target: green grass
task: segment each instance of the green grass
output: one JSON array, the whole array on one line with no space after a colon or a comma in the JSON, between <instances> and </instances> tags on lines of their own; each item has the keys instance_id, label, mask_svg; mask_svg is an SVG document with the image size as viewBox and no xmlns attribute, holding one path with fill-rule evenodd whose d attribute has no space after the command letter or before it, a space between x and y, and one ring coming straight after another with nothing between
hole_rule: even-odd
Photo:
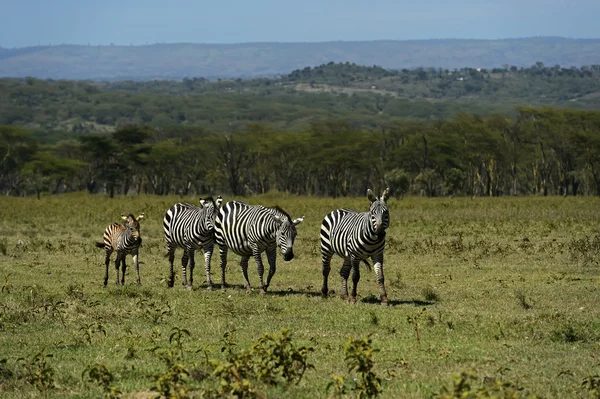
<instances>
[{"instance_id":1,"label":"green grass","mask_svg":"<svg viewBox=\"0 0 600 399\"><path fill-rule=\"evenodd\" d=\"M187 382L191 396L200 397L202 390L218 386L204 355L223 361L223 335L232 330L236 350L247 349L265 333L278 333L284 328L291 330L294 344L314 347L308 358L315 368L307 371L299 385L260 386L260 391L271 397L329 397L326 387L336 374L349 382L356 376L348 371L344 358L344 345L350 337L358 339L371 335L376 374L382 378L383 398L423 398L451 388L453 375L469 371L478 376L471 384L474 389L485 386L484 379L500 379L523 388L520 394L535 394L545 398L584 397L590 393L581 385L586 377L600 373L600 228L598 221L599 198L408 198L389 201L391 219L384 269L391 306L379 306L374 272L362 267L358 304L351 305L334 296L323 300L319 295L322 282L319 245L319 226L323 216L339 206L367 210L367 198L311 198L274 194L244 199L249 202L281 206L294 217L307 216L298 227L294 261L287 263L278 257L278 269L267 295L244 292L238 257L230 253L227 276L232 288L205 291L203 258L198 255L194 290L183 290L179 265L174 289L167 289L168 265L162 232L162 217L170 205L181 200L177 197L122 197L111 200L100 196L76 194L35 199L0 197L0 360L0 398L40 397L40 392L23 378L22 358L31 359L39 352L54 355L46 361L53 368L56 387L49 390L48 397L96 398L103 394L99 386L82 378L83 371L101 361L114 376L113 384L127 397L152 398L153 375L165 373L167 367L152 348L170 348L169 337L174 326L190 331L183 341L186 365L192 372ZM135 286L135 270L129 257L125 288L114 286L114 268L110 267L109 286L103 289L104 252L92 245L101 239L104 228L125 213L145 212L141 233L145 243L140 252L142 287ZM340 258L333 258L329 287L339 292ZM213 280L219 284L218 251L212 259ZM250 283L257 287L256 266L252 261L249 269ZM197 204L197 197L183 199ZM176 251L178 266L182 252Z\"/></svg>"}]
</instances>

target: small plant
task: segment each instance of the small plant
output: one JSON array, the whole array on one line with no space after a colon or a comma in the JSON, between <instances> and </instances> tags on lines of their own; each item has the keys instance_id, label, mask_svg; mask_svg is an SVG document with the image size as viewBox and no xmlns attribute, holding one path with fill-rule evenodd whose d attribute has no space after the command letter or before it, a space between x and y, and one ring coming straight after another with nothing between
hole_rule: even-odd
<instances>
[{"instance_id":1,"label":"small plant","mask_svg":"<svg viewBox=\"0 0 600 399\"><path fill-rule=\"evenodd\" d=\"M581 341L585 339L583 332L573 326L569 324L570 325L565 325L559 328L555 329L552 333L551 339L556 342L562 342L569 343Z\"/></svg>"},{"instance_id":2,"label":"small plant","mask_svg":"<svg viewBox=\"0 0 600 399\"><path fill-rule=\"evenodd\" d=\"M13 372L6 366L7 364L7 359L3 358L5 359L0 359L0 381L5 380L12 377L13 376Z\"/></svg>"},{"instance_id":3,"label":"small plant","mask_svg":"<svg viewBox=\"0 0 600 399\"><path fill-rule=\"evenodd\" d=\"M312 347L297 347L293 344L291 334L288 329L283 329L279 335L264 334L257 343L252 345L249 350L244 350L239 353L234 353L233 331L226 332L223 339L224 345L220 350L226 353L227 361L223 362L216 360L209 361L214 369L213 375L221 379L218 389L212 393L217 396L256 397L265 397L256 387L256 383L271 385L277 385L281 382L298 384L302 379L306 370L315 367L308 362L308 354L314 350Z\"/></svg>"},{"instance_id":4,"label":"small plant","mask_svg":"<svg viewBox=\"0 0 600 399\"><path fill-rule=\"evenodd\" d=\"M433 398L440 399L472 399L495 398L514 399L530 397L534 398L535 396L530 395L521 387L517 384L510 382L506 382L499 379L489 377L485 377L479 387L475 387L472 385L478 381L478 377L471 370L462 372L458 375L453 376L453 385L450 389L445 387L438 393L433 395Z\"/></svg>"},{"instance_id":5,"label":"small plant","mask_svg":"<svg viewBox=\"0 0 600 399\"><path fill-rule=\"evenodd\" d=\"M528 302L526 297L524 293L521 291L517 291L515 295L517 299L519 304L524 310L528 310L532 309L533 306Z\"/></svg>"},{"instance_id":6,"label":"small plant","mask_svg":"<svg viewBox=\"0 0 600 399\"><path fill-rule=\"evenodd\" d=\"M581 387L587 390L592 397L596 399L600 399L600 376L598 375L589 375L589 376L585 378L582 382Z\"/></svg>"},{"instance_id":7,"label":"small plant","mask_svg":"<svg viewBox=\"0 0 600 399\"><path fill-rule=\"evenodd\" d=\"M411 316L407 316L407 322L413 326L415 333L415 337L418 345L420 346L421 339L420 335L421 317L424 313L426 310L426 308L422 308L417 314Z\"/></svg>"},{"instance_id":8,"label":"small plant","mask_svg":"<svg viewBox=\"0 0 600 399\"><path fill-rule=\"evenodd\" d=\"M173 327L171 331L171 334L169 338L169 343L173 343L174 340L179 352L180 356L183 361L184 358L183 343L183 339L186 334L189 338L190 336L190 332L186 329L182 329L178 327Z\"/></svg>"},{"instance_id":9,"label":"small plant","mask_svg":"<svg viewBox=\"0 0 600 399\"><path fill-rule=\"evenodd\" d=\"M328 393L331 389L333 389L332 396L336 398L343 398L348 392L344 379L341 377L333 375L333 380L328 384L326 389Z\"/></svg>"},{"instance_id":10,"label":"small plant","mask_svg":"<svg viewBox=\"0 0 600 399\"><path fill-rule=\"evenodd\" d=\"M327 385L328 392L332 387L334 397L341 397L351 391L355 394L357 398L371 398L376 397L382 393L381 378L375 374L373 370L374 364L373 356L378 350L372 348L372 341L369 335L362 339L357 339L349 338L344 347L346 355L345 360L347 364L349 372L354 372L359 376L353 380L350 387L346 385L343 378L335 375L332 382Z\"/></svg>"},{"instance_id":11,"label":"small plant","mask_svg":"<svg viewBox=\"0 0 600 399\"><path fill-rule=\"evenodd\" d=\"M375 312L371 312L369 313L370 319L370 323L375 326L379 325L379 319L376 313Z\"/></svg>"},{"instance_id":12,"label":"small plant","mask_svg":"<svg viewBox=\"0 0 600 399\"><path fill-rule=\"evenodd\" d=\"M102 334L106 337L106 330L104 325L100 323L88 323L80 327L79 331L82 331L83 337L88 344L92 344L93 337L97 334Z\"/></svg>"},{"instance_id":13,"label":"small plant","mask_svg":"<svg viewBox=\"0 0 600 399\"><path fill-rule=\"evenodd\" d=\"M149 319L155 324L159 324L163 322L164 318L172 314L171 305L167 302L161 305L143 298L137 301L137 306L143 309L145 316Z\"/></svg>"},{"instance_id":14,"label":"small plant","mask_svg":"<svg viewBox=\"0 0 600 399\"><path fill-rule=\"evenodd\" d=\"M427 286L422 290L422 294L426 301L435 302L439 302L440 298L439 294L435 291L433 287L429 286Z\"/></svg>"},{"instance_id":15,"label":"small plant","mask_svg":"<svg viewBox=\"0 0 600 399\"><path fill-rule=\"evenodd\" d=\"M98 362L95 365L87 367L82 374L82 380L87 376L87 381L95 383L103 389L106 398L113 399L119 398L122 396L122 392L118 388L111 385L114 380L114 376L112 374L103 363Z\"/></svg>"},{"instance_id":16,"label":"small plant","mask_svg":"<svg viewBox=\"0 0 600 399\"><path fill-rule=\"evenodd\" d=\"M8 273L8 274L4 276L4 283L1 289L0 288L0 292L9 294L12 287L10 283L9 282L9 278L11 274L12 273Z\"/></svg>"},{"instance_id":17,"label":"small plant","mask_svg":"<svg viewBox=\"0 0 600 399\"><path fill-rule=\"evenodd\" d=\"M48 392L56 387L54 379L54 368L49 364L48 360L52 358L53 354L44 354L42 351L29 358L19 358L18 360L22 365L22 373L21 377L28 383L34 386L42 393L44 398L47 398Z\"/></svg>"},{"instance_id":18,"label":"small plant","mask_svg":"<svg viewBox=\"0 0 600 399\"><path fill-rule=\"evenodd\" d=\"M156 385L151 390L158 392L166 398L173 399L182 399L188 397L188 390L186 382L189 372L186 366L182 363L177 362L181 359L178 359L171 350L159 355L163 360L168 370L162 374L158 374L153 376Z\"/></svg>"}]
</instances>

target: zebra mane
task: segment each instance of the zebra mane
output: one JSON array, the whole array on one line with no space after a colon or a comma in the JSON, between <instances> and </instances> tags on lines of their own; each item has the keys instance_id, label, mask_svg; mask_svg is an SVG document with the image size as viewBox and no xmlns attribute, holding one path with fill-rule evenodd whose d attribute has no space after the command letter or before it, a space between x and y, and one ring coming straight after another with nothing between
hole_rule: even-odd
<instances>
[{"instance_id":1,"label":"zebra mane","mask_svg":"<svg viewBox=\"0 0 600 399\"><path fill-rule=\"evenodd\" d=\"M281 214L285 216L291 221L292 221L292 219L290 215L278 205L274 205L276 206L266 208Z\"/></svg>"},{"instance_id":2,"label":"zebra mane","mask_svg":"<svg viewBox=\"0 0 600 399\"><path fill-rule=\"evenodd\" d=\"M123 225L126 225L127 223L131 223L135 224L137 221L134 215L130 213L125 217L127 218L123 220ZM125 214L121 215L124 216L125 216Z\"/></svg>"},{"instance_id":3,"label":"zebra mane","mask_svg":"<svg viewBox=\"0 0 600 399\"><path fill-rule=\"evenodd\" d=\"M212 202L213 205L215 205L215 202L213 197L212 196L208 196L210 197L203 198L203 200L209 202L209 201Z\"/></svg>"}]
</instances>

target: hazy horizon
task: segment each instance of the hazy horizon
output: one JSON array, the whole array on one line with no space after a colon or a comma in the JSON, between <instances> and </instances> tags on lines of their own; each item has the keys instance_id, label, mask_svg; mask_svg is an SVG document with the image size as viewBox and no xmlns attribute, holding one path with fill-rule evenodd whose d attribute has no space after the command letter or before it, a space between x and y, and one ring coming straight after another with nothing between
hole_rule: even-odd
<instances>
[{"instance_id":1,"label":"hazy horizon","mask_svg":"<svg viewBox=\"0 0 600 399\"><path fill-rule=\"evenodd\" d=\"M570 39L600 39L600 25L596 21L600 11L600 2L589 0L506 0L500 3L489 0L468 0L450 3L439 0L424 0L416 4L404 4L391 0L381 0L368 3L356 0L333 0L328 2L305 0L300 7L295 3L270 0L256 0L252 2L233 1L228 3L211 3L189 0L172 1L167 6L157 0L106 1L102 3L88 0L58 0L51 2L40 0L23 0L19 2L0 1L4 11L0 17L0 47L7 48L69 44L74 45L146 45L179 43L202 44L286 43L346 42L384 40L435 40L458 39L487 40L515 39L537 37L560 37Z\"/></svg>"}]
</instances>

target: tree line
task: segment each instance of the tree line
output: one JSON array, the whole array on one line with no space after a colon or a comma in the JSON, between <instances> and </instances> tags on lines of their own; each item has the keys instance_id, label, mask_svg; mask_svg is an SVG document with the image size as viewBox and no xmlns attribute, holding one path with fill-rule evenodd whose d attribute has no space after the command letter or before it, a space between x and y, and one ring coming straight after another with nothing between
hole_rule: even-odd
<instances>
[{"instance_id":1,"label":"tree line","mask_svg":"<svg viewBox=\"0 0 600 399\"><path fill-rule=\"evenodd\" d=\"M251 124L225 132L215 132L196 127L154 127L146 125L126 125L111 133L84 134L50 144L43 143L30 131L22 127L5 125L0 127L0 192L6 195L26 195L87 190L91 193L121 194L144 193L159 195L217 193L248 195L277 191L306 195L333 196L363 195L367 188L389 186L397 197L406 194L431 196L458 195L470 196L543 195L600 195L600 111L547 108L517 107L515 116L497 114L485 117L462 113L449 120L421 121L401 119L375 129L360 129L343 120L318 121L296 131L282 131L265 124Z\"/></svg>"},{"instance_id":2,"label":"tree line","mask_svg":"<svg viewBox=\"0 0 600 399\"><path fill-rule=\"evenodd\" d=\"M233 128L244 129L247 123L265 123L277 129L293 132L303 129L311 122L323 120L344 120L357 130L390 125L396 118L437 119L451 119L456 113L463 112L486 116L496 113L517 116L514 106L521 104L588 109L599 109L600 102L600 66L594 65L577 68L549 67L539 63L528 68L510 67L490 69L464 68L452 70L433 68L406 69L393 71L374 66L368 67L347 63L330 63L316 67L308 67L280 77L253 79L224 79L210 80L200 77L185 78L181 81L133 81L105 82L26 79L0 79L0 124L26 126L44 140L49 136L73 137L81 132L110 131L126 125L149 125L167 128L171 126L199 126L212 131L223 131Z\"/></svg>"}]
</instances>

